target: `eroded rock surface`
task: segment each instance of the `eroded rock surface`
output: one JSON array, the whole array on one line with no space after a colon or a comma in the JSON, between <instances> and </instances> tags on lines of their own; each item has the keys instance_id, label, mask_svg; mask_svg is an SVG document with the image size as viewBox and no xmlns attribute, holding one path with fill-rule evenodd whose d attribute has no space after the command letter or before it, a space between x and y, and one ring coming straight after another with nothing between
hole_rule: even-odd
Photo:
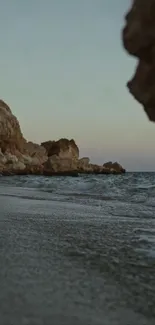
<instances>
[{"instance_id":1,"label":"eroded rock surface","mask_svg":"<svg viewBox=\"0 0 155 325\"><path fill-rule=\"evenodd\" d=\"M22 134L19 123L16 117L12 114L11 110L7 104L2 100L0 100L0 144L1 152L4 153L8 151L9 152L13 154L17 151L22 151L24 143L26 142Z\"/></svg>"},{"instance_id":2,"label":"eroded rock surface","mask_svg":"<svg viewBox=\"0 0 155 325\"><path fill-rule=\"evenodd\" d=\"M26 173L27 170L32 169L32 166L36 166L42 170L42 164L48 159L46 149L37 144L31 142L27 142L24 137L21 130L20 125L17 119L13 114L9 106L2 100L0 100L0 172L4 174L16 174L20 172Z\"/></svg>"},{"instance_id":3,"label":"eroded rock surface","mask_svg":"<svg viewBox=\"0 0 155 325\"><path fill-rule=\"evenodd\" d=\"M41 144L46 150L49 157L56 155L61 158L64 159L78 159L79 157L79 149L74 140L73 139L69 140L65 138L63 138L57 141L50 141L44 142Z\"/></svg>"},{"instance_id":4,"label":"eroded rock surface","mask_svg":"<svg viewBox=\"0 0 155 325\"><path fill-rule=\"evenodd\" d=\"M31 142L27 142L23 136L18 120L12 113L10 108L4 101L0 100L0 173L3 175L25 175L29 174L40 175L57 175L76 176L80 173L93 173L97 174L104 173L122 173L122 169L117 166L99 166L91 163L88 157L79 158L79 148L73 139L71 140L64 138L57 141L49 141L45 142L41 145Z\"/></svg>"},{"instance_id":5,"label":"eroded rock surface","mask_svg":"<svg viewBox=\"0 0 155 325\"><path fill-rule=\"evenodd\" d=\"M155 0L134 0L130 9L125 17L126 23L122 33L123 43L124 47L130 55L134 56L138 58L138 62L136 70L132 80L127 83L128 88L131 93L137 101L142 104L146 113L148 117L151 121L155 122Z\"/></svg>"},{"instance_id":6,"label":"eroded rock surface","mask_svg":"<svg viewBox=\"0 0 155 325\"><path fill-rule=\"evenodd\" d=\"M117 162L108 162L104 164L103 163L103 168L108 171L108 170L112 173L116 173L120 174L121 173L125 173L125 169Z\"/></svg>"}]
</instances>

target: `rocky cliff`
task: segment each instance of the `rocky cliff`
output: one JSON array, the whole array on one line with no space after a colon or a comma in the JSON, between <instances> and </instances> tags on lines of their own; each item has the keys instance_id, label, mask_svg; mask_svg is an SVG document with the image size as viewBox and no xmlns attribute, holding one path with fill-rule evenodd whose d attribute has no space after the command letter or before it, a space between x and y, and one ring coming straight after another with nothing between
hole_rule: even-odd
<instances>
[{"instance_id":1,"label":"rocky cliff","mask_svg":"<svg viewBox=\"0 0 155 325\"><path fill-rule=\"evenodd\" d=\"M23 136L19 123L17 119L13 114L9 106L2 100L0 100L0 172L6 174L27 173L28 171L34 173L36 168L36 170L48 159L47 154L45 148L31 142L27 142Z\"/></svg>"},{"instance_id":2,"label":"rocky cliff","mask_svg":"<svg viewBox=\"0 0 155 325\"><path fill-rule=\"evenodd\" d=\"M49 141L41 143L42 146L45 147L46 150L49 157L55 155L56 155L63 159L63 158L66 159L73 158L78 159L79 157L79 149L74 140L69 140L65 138L63 138L57 141Z\"/></svg>"},{"instance_id":3,"label":"rocky cliff","mask_svg":"<svg viewBox=\"0 0 155 325\"><path fill-rule=\"evenodd\" d=\"M19 123L16 117L12 114L11 110L7 104L2 100L0 100L0 146L2 153L4 153L8 151L12 153L12 154L19 150L19 151L23 151L23 146L26 142L22 134Z\"/></svg>"},{"instance_id":4,"label":"rocky cliff","mask_svg":"<svg viewBox=\"0 0 155 325\"><path fill-rule=\"evenodd\" d=\"M12 175L16 174L21 175L29 174L46 175L71 175L76 176L80 173L93 173L97 174L106 173L121 173L125 171L122 167L120 168L112 163L106 166L100 166L91 164L88 157L86 157L79 159L79 148L73 139L69 140L64 138L57 141L51 141L43 142L41 145L26 141L21 131L19 123L16 117L12 114L11 110L7 104L0 99L0 171L1 175Z\"/></svg>"},{"instance_id":5,"label":"rocky cliff","mask_svg":"<svg viewBox=\"0 0 155 325\"><path fill-rule=\"evenodd\" d=\"M155 0L134 0L130 9L125 18L126 23L122 33L123 43L124 47L130 55L135 56L138 60L137 68L133 77L127 84L128 89L138 102L142 104L147 115L150 120L155 122Z\"/></svg>"}]
</instances>

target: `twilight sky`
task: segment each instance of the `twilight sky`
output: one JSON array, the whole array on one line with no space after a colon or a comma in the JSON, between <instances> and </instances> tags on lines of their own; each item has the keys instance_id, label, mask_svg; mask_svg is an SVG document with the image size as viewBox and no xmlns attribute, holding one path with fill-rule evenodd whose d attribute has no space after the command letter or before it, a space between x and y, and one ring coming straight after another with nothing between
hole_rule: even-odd
<instances>
[{"instance_id":1,"label":"twilight sky","mask_svg":"<svg viewBox=\"0 0 155 325\"><path fill-rule=\"evenodd\" d=\"M136 60L129 57L122 47L120 35L123 24L123 17L132 0L0 0L0 28L1 56L0 65L1 75L0 82L1 98L9 104L13 112L18 118L25 137L39 143L46 140L63 137L74 138L79 146L81 155L90 156L93 162L101 163L110 160L118 160L129 170L155 170L155 148L154 144L155 132L155 124L149 122L141 107L128 92L125 85L128 79L132 76Z\"/></svg>"}]
</instances>

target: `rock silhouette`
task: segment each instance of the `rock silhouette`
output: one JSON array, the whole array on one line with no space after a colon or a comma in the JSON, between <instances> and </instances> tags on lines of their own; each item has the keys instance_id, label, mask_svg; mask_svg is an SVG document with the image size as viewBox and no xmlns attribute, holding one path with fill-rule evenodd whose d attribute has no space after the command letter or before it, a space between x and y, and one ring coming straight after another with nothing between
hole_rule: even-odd
<instances>
[{"instance_id":1,"label":"rock silhouette","mask_svg":"<svg viewBox=\"0 0 155 325\"><path fill-rule=\"evenodd\" d=\"M155 0L134 0L131 7L129 11L125 17L125 26L122 33L123 45L126 50L130 55L135 56L138 60L138 62L135 73L133 77L127 84L127 86L130 92L138 102L142 104L145 111L150 121L155 122Z\"/></svg>"}]
</instances>

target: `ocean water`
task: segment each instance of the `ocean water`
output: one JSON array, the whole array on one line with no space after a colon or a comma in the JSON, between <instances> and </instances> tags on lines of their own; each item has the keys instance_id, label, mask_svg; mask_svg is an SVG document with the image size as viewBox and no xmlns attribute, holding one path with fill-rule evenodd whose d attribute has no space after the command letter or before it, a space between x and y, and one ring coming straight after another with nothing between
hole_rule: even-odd
<instances>
[{"instance_id":1,"label":"ocean water","mask_svg":"<svg viewBox=\"0 0 155 325\"><path fill-rule=\"evenodd\" d=\"M82 176L77 178L67 177L40 177L26 176L0 177L0 325L128 325L155 325L155 173L127 173L123 175L117 175Z\"/></svg>"}]
</instances>

